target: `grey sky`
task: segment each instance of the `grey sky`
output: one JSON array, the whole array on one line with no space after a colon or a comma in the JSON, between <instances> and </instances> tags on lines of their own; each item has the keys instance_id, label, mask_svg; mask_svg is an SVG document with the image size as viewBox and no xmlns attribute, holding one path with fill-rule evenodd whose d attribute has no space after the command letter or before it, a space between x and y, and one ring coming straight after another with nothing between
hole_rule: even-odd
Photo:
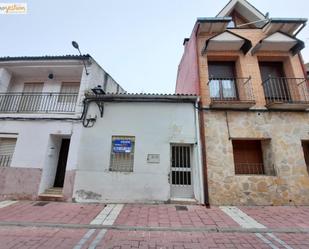
<instances>
[{"instance_id":1,"label":"grey sky","mask_svg":"<svg viewBox=\"0 0 309 249\"><path fill-rule=\"evenodd\" d=\"M129 92L159 92L166 93L174 91L177 69L183 50L183 38L189 36L197 17L208 16L214 16L224 7L228 0L159 0L152 1L138 0L103 0L79 1L68 0L64 1L58 0L31 0L25 1L28 5L28 15L0 15L1 31L0 56L53 55L76 54L76 50L72 48L71 41L76 40L80 45L82 52L91 54L100 65L119 83ZM270 17L308 17L309 2L305 0L250 0L262 13L270 12ZM309 47L309 27L305 27L298 37L304 41ZM309 61L309 48L304 48L303 53L305 61ZM18 2L16 1L1 1L5 2Z\"/></svg>"}]
</instances>

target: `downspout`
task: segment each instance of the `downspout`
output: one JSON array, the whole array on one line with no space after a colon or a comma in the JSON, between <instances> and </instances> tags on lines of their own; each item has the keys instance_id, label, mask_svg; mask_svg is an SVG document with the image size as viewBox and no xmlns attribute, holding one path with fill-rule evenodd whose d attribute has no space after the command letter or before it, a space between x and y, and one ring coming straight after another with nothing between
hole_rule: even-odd
<instances>
[{"instance_id":1,"label":"downspout","mask_svg":"<svg viewBox=\"0 0 309 249\"><path fill-rule=\"evenodd\" d=\"M201 101L199 101L199 108L198 106L199 114L199 121L201 138L201 142L202 160L202 169L204 181L204 203L208 209L210 205L209 201L208 180L207 160L206 153L206 148L205 129L204 118L204 114ZM201 82L199 70L200 70L199 58L198 43L197 35L200 24L198 22L197 26L198 25L195 32L196 41L196 52L197 58L196 56L197 61L198 71L197 71L199 82L199 94L201 91Z\"/></svg>"},{"instance_id":2,"label":"downspout","mask_svg":"<svg viewBox=\"0 0 309 249\"><path fill-rule=\"evenodd\" d=\"M197 150L197 161L199 181L199 186L200 190L201 190L199 195L200 203L205 203L204 193L203 178L203 168L201 150L201 135L200 131L199 114L199 109L198 107L200 99L198 97L195 103L195 131Z\"/></svg>"}]
</instances>

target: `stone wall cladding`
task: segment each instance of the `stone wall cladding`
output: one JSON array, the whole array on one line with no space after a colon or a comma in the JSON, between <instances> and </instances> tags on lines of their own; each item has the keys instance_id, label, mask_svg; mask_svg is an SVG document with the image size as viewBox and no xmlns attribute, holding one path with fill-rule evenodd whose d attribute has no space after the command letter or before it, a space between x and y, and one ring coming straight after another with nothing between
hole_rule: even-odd
<instances>
[{"instance_id":1,"label":"stone wall cladding","mask_svg":"<svg viewBox=\"0 0 309 249\"><path fill-rule=\"evenodd\" d=\"M22 200L20 199L36 200L38 194L39 184L40 183L42 170L34 168L26 168L4 167L0 167L0 200L15 199Z\"/></svg>"},{"instance_id":2,"label":"stone wall cladding","mask_svg":"<svg viewBox=\"0 0 309 249\"><path fill-rule=\"evenodd\" d=\"M214 205L309 205L309 178L306 166L302 147L301 140L309 140L309 114L297 112L261 112L253 111L249 112L231 111L204 111L208 174L209 178L209 185L210 203ZM229 125L230 137L234 139L270 139L271 146L272 160L276 175L274 176L260 175L235 175L232 142L229 138L227 120Z\"/></svg>"}]
</instances>

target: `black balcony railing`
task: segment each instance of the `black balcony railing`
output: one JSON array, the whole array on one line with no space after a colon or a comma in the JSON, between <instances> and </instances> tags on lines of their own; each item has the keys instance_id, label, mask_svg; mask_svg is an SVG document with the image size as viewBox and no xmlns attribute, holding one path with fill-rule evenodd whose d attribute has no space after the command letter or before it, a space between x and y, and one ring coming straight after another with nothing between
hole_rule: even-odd
<instances>
[{"instance_id":1,"label":"black balcony railing","mask_svg":"<svg viewBox=\"0 0 309 249\"><path fill-rule=\"evenodd\" d=\"M208 83L210 94L210 96L212 100L227 101L254 101L254 97L252 87L251 78L249 77L247 78L210 78Z\"/></svg>"},{"instance_id":2,"label":"black balcony railing","mask_svg":"<svg viewBox=\"0 0 309 249\"><path fill-rule=\"evenodd\" d=\"M57 113L61 112L66 113L70 113L75 111L78 94L76 93L0 93L0 113L8 113L12 112L27 113L37 112L46 113Z\"/></svg>"},{"instance_id":3,"label":"black balcony railing","mask_svg":"<svg viewBox=\"0 0 309 249\"><path fill-rule=\"evenodd\" d=\"M292 103L300 103L309 102L309 98L308 85L307 80L303 78L293 78L281 77L273 78L271 77L262 82L264 91L265 97L267 103L277 102Z\"/></svg>"},{"instance_id":4,"label":"black balcony railing","mask_svg":"<svg viewBox=\"0 0 309 249\"><path fill-rule=\"evenodd\" d=\"M11 163L12 157L12 155L0 155L0 167L9 167Z\"/></svg>"}]
</instances>

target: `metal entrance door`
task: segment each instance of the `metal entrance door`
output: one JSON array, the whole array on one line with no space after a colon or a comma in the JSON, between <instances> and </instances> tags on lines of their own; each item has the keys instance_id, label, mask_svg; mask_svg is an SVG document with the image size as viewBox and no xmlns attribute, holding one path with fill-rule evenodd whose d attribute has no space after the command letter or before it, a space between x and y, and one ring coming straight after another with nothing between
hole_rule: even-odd
<instances>
[{"instance_id":1,"label":"metal entrance door","mask_svg":"<svg viewBox=\"0 0 309 249\"><path fill-rule=\"evenodd\" d=\"M171 145L171 170L170 174L171 194L171 198L193 198L192 172L192 168L191 166L192 162L191 155L191 145Z\"/></svg>"}]
</instances>

